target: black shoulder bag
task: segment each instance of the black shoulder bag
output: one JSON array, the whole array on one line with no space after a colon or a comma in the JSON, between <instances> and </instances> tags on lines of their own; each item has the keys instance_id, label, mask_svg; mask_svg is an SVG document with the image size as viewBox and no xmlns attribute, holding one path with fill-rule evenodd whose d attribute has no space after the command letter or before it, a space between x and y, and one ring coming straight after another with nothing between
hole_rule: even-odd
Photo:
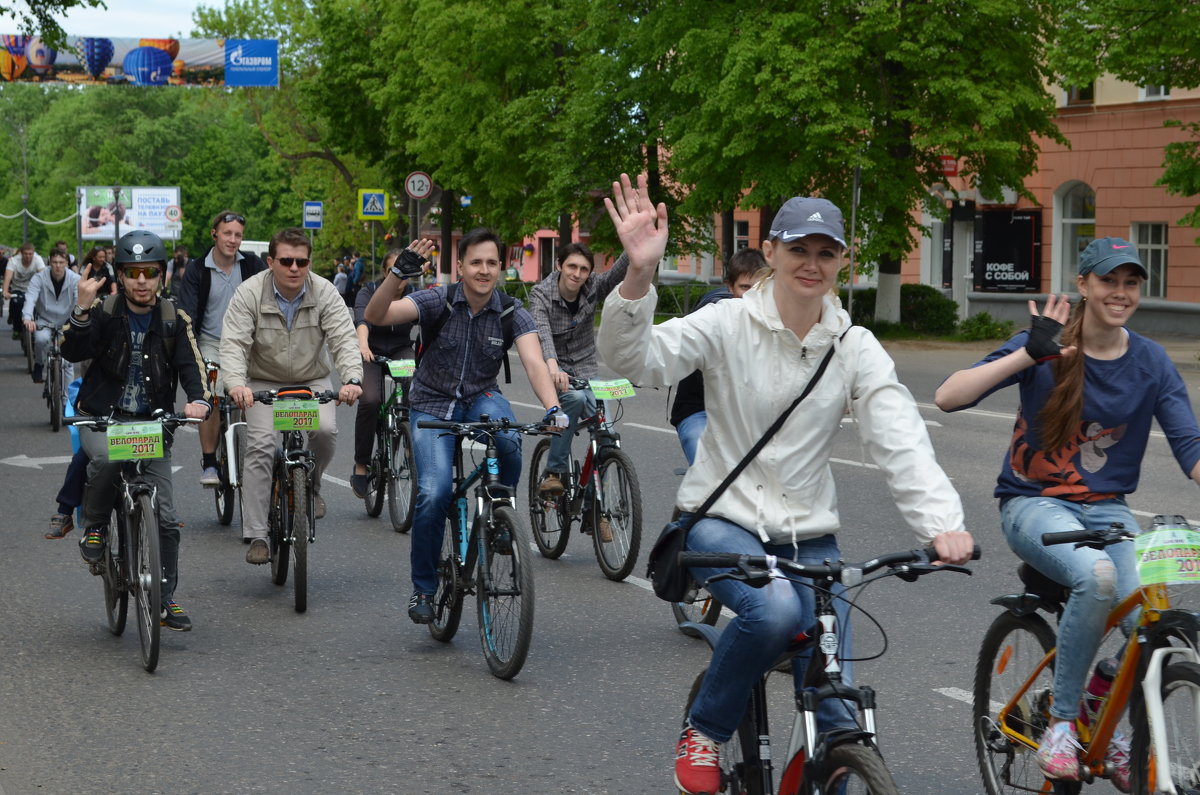
<instances>
[{"instance_id":1,"label":"black shoulder bag","mask_svg":"<svg viewBox=\"0 0 1200 795\"><path fill-rule=\"evenodd\" d=\"M646 576L651 580L656 596L668 602L678 602L683 600L693 585L690 570L679 565L678 560L679 553L685 551L687 536L693 524L707 513L726 489L741 473L765 446L799 404L815 387L823 375L834 353L832 344L799 397L783 412L739 463L696 511L684 519L676 519L665 526L649 554Z\"/></svg>"}]
</instances>

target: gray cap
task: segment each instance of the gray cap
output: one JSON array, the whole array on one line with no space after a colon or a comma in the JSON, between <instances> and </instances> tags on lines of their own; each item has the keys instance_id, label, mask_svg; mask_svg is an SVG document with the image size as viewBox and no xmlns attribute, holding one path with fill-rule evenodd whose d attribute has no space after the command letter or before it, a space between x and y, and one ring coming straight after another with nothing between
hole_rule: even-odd
<instances>
[{"instance_id":1,"label":"gray cap","mask_svg":"<svg viewBox=\"0 0 1200 795\"><path fill-rule=\"evenodd\" d=\"M767 239L781 239L785 242L810 235L818 234L830 237L846 248L842 213L836 205L826 199L813 197L793 197L786 202L774 218Z\"/></svg>"},{"instance_id":2,"label":"gray cap","mask_svg":"<svg viewBox=\"0 0 1200 795\"><path fill-rule=\"evenodd\" d=\"M1148 278L1147 270L1139 258L1136 247L1128 241L1120 238L1108 237L1094 240L1084 249L1079 258L1078 271L1081 276L1092 272L1102 277L1121 265L1130 264L1136 265L1143 278Z\"/></svg>"}]
</instances>

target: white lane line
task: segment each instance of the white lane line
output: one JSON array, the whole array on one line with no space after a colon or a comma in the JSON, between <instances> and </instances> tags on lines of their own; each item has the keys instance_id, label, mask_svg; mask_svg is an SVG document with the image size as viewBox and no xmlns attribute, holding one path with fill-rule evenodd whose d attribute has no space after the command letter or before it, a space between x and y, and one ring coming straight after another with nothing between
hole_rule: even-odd
<instances>
[{"instance_id":1,"label":"white lane line","mask_svg":"<svg viewBox=\"0 0 1200 795\"><path fill-rule=\"evenodd\" d=\"M973 696L971 692L958 688L949 687L947 688L935 688L933 691L949 698L969 704L973 704ZM992 714L996 714L1004 706L1001 702L990 702L989 710Z\"/></svg>"}]
</instances>

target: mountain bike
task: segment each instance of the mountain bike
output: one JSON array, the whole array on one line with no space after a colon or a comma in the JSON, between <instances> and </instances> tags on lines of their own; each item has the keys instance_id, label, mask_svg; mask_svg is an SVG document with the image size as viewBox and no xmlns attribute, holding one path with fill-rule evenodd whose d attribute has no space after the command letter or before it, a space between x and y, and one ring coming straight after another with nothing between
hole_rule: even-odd
<instances>
[{"instance_id":1,"label":"mountain bike","mask_svg":"<svg viewBox=\"0 0 1200 795\"><path fill-rule=\"evenodd\" d=\"M727 578L760 588L776 577L805 583L814 591L816 620L810 630L799 635L754 687L745 714L732 739L720 749L722 791L742 795L818 795L847 792L892 795L899 792L877 746L876 692L867 685L852 686L841 679L844 661L833 600L847 597L831 592L836 582L853 589L887 576L898 576L911 582L921 575L951 571L971 574L966 567L936 564L936 552L928 548L881 555L862 563L828 562L816 565L798 563L769 555L741 555L729 553L683 552L679 557L681 566L730 569L710 577L704 585ZM803 692L795 698L795 713L779 788L775 788L766 688L769 675L808 648L814 653L805 670ZM817 730L817 710L825 699L839 699L857 705L857 726ZM691 625L714 648L722 633L709 624ZM684 711L685 722L706 674L702 671L693 683Z\"/></svg>"},{"instance_id":2,"label":"mountain bike","mask_svg":"<svg viewBox=\"0 0 1200 795\"><path fill-rule=\"evenodd\" d=\"M245 447L246 424L242 413L227 395L219 395L216 388L220 366L215 362L204 360L210 392L213 396L214 408L218 412L219 433L216 451L217 469L220 481L214 490L214 502L218 520L221 525L231 525L235 506L238 511L240 524L242 507L241 484Z\"/></svg>"},{"instance_id":3,"label":"mountain bike","mask_svg":"<svg viewBox=\"0 0 1200 795\"><path fill-rule=\"evenodd\" d=\"M448 643L458 631L465 595L475 594L481 645L491 674L502 679L512 679L522 668L531 644L534 615L534 574L527 558L529 543L512 505L512 491L500 482L497 435L505 430L531 434L546 433L543 422L516 426L507 419L493 421L484 414L478 422L418 421L418 428L440 429L459 438L454 455L454 489L438 567L438 584L433 599L434 617L428 628L434 639ZM483 442L485 450L483 459L469 472L465 469L462 440L469 437ZM473 488L475 509L473 520L468 521L468 501Z\"/></svg>"},{"instance_id":4,"label":"mountain bike","mask_svg":"<svg viewBox=\"0 0 1200 795\"><path fill-rule=\"evenodd\" d=\"M157 487L142 478L147 462L165 456L164 434L185 423L198 423L202 421L160 411L149 420L117 420L110 417L76 416L63 418L63 423L108 434L109 460L121 461L120 484L104 554L100 562L89 566L92 573L101 576L104 588L105 613L110 631L119 637L125 629L129 597L134 598L142 664L147 672L154 672L159 656L162 569L159 546L159 525L156 509Z\"/></svg>"},{"instance_id":5,"label":"mountain bike","mask_svg":"<svg viewBox=\"0 0 1200 795\"><path fill-rule=\"evenodd\" d=\"M381 403L376 428L376 438L372 460L368 465L368 486L364 502L369 516L376 517L380 515L385 494L387 498L390 519L394 530L405 534L410 530L417 489L408 406L403 401L403 386L400 379L410 379L415 369L415 359L393 360L377 355L373 361L383 369L384 386L390 378L393 386L386 400Z\"/></svg>"},{"instance_id":6,"label":"mountain bike","mask_svg":"<svg viewBox=\"0 0 1200 795\"><path fill-rule=\"evenodd\" d=\"M620 399L635 394L628 381L591 382L571 377L571 389L591 390L597 399L595 414L579 418L575 433L587 432L590 441L582 464L572 456L568 473L564 473L564 492L558 497L542 497L537 487L545 476L552 439L542 439L535 447L530 464L528 484L530 521L535 542L543 557L557 559L565 552L572 522L579 520L581 532L591 536L598 564L605 576L614 581L624 580L637 562L642 530L642 504L640 486L632 460L620 447L620 434L612 427L620 417ZM617 416L609 423L605 410L605 399L617 400Z\"/></svg>"},{"instance_id":7,"label":"mountain bike","mask_svg":"<svg viewBox=\"0 0 1200 795\"><path fill-rule=\"evenodd\" d=\"M60 430L66 402L67 386L71 379L74 365L64 360L61 353L61 329L51 328L51 340L47 351L44 372L44 394L49 410L52 430L56 432Z\"/></svg>"},{"instance_id":8,"label":"mountain bike","mask_svg":"<svg viewBox=\"0 0 1200 795\"><path fill-rule=\"evenodd\" d=\"M337 394L330 390L316 394L307 386L290 386L276 389L253 392L253 401L265 404L273 404L274 428L283 434L274 461L268 517L268 542L272 581L281 587L287 581L290 559L293 570L294 607L296 612L303 613L307 608L308 566L308 548L315 540L315 496L313 479L316 467L315 454L307 448L307 432L320 430L319 405L337 399Z\"/></svg>"},{"instance_id":9,"label":"mountain bike","mask_svg":"<svg viewBox=\"0 0 1200 795\"><path fill-rule=\"evenodd\" d=\"M35 354L32 335L24 326L22 316L26 293L19 290L12 290L9 307L10 315L14 329L17 333L22 351L26 359L27 373L33 373Z\"/></svg>"},{"instance_id":10,"label":"mountain bike","mask_svg":"<svg viewBox=\"0 0 1200 795\"><path fill-rule=\"evenodd\" d=\"M1004 609L987 630L980 651L974 682L973 731L980 769L988 795L1019 792L1078 793L1083 784L1113 775L1104 759L1115 730L1127 711L1132 730L1131 771L1132 793L1200 793L1200 657L1196 650L1200 613L1172 607L1167 583L1200 580L1200 537L1182 516L1158 516L1152 520L1150 530L1139 538L1117 523L1106 529L1048 533L1042 538L1045 545L1068 543L1097 549L1134 539L1139 544L1141 587L1111 609L1105 627L1109 634L1126 618L1138 613L1133 630L1123 644L1112 685L1087 718L1076 721L1082 750L1079 781L1046 780L1036 762L1036 751L1050 721L1056 634L1042 614L1060 618L1070 591L1024 562L1018 571L1025 591L990 600ZM1156 561L1153 569L1144 568L1147 560ZM1162 576L1164 567L1171 570L1169 579Z\"/></svg>"}]
</instances>

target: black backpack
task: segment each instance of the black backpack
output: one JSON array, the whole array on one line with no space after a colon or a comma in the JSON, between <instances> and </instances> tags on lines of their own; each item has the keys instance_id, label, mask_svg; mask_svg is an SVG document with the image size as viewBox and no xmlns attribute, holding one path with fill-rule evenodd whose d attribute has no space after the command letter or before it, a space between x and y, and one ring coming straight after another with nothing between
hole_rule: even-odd
<instances>
[{"instance_id":1,"label":"black backpack","mask_svg":"<svg viewBox=\"0 0 1200 795\"><path fill-rule=\"evenodd\" d=\"M420 325L420 340L415 353L415 358L418 368L425 351L431 349L451 315L453 308L451 301L451 291L459 287L455 285L447 290L447 299L441 315L430 325ZM508 352L514 342L513 317L516 307L516 299L504 292L500 292L501 310L500 316L504 351ZM505 383L511 383L511 375L507 354L503 359L503 367Z\"/></svg>"}]
</instances>

